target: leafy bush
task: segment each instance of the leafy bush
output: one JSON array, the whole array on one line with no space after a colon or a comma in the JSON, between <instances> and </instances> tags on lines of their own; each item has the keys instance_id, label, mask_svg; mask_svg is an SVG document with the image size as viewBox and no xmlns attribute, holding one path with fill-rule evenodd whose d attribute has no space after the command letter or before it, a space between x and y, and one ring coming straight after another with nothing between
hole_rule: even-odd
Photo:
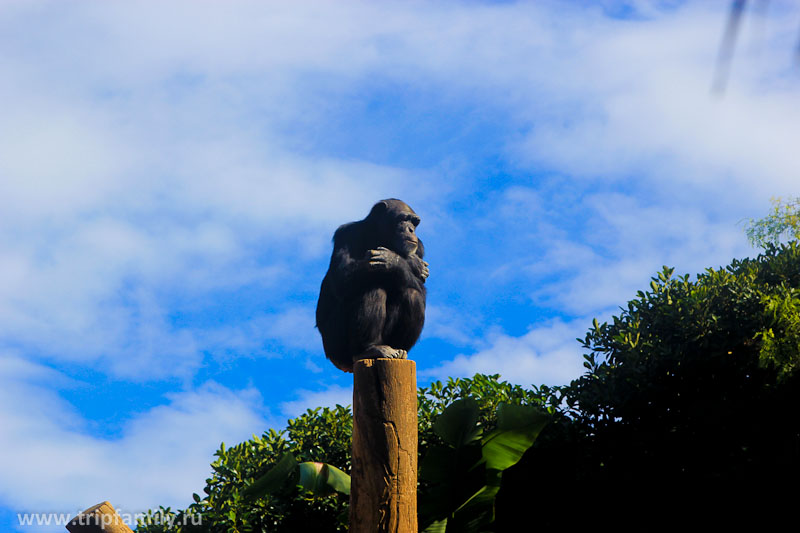
<instances>
[{"instance_id":1,"label":"leafy bush","mask_svg":"<svg viewBox=\"0 0 800 533\"><path fill-rule=\"evenodd\" d=\"M149 519L141 522L137 531L144 533L186 533L194 531L243 532L255 531L284 532L316 531L347 531L348 498L338 492L321 498L302 491L295 485L263 495L251 488L289 452L296 460L326 463L350 473L350 446L352 430L352 413L348 407L310 409L299 417L288 421L287 428L280 432L270 429L261 436L228 448L223 444L215 455L217 459L211 464L212 476L205 481L204 496L194 495L195 503L180 511L163 508L151 511ZM538 404L542 402L539 394L499 380L499 375L477 375L471 379L450 379L445 383L436 381L418 391L420 441L419 446L420 457L427 452L428 446L445 444L434 430L434 422L446 406L461 398L473 398L478 412L476 427L488 433L497 427L497 409L499 404L519 405Z\"/></svg>"},{"instance_id":2,"label":"leafy bush","mask_svg":"<svg viewBox=\"0 0 800 533\"><path fill-rule=\"evenodd\" d=\"M784 201L780 198L772 198L772 211L765 217L758 220L748 219L745 231L751 244L763 248L770 246L777 246L785 235L791 240L800 240L800 198L790 198Z\"/></svg>"},{"instance_id":3,"label":"leafy bush","mask_svg":"<svg viewBox=\"0 0 800 533\"><path fill-rule=\"evenodd\" d=\"M185 510L176 512L164 508L151 512L151 523L141 522L136 531L149 533L202 531L241 532L255 531L286 532L310 531L330 532L347 530L347 516L342 514L347 504L347 497L338 493L322 498L308 496L295 487L284 493L253 498L248 492L248 488L274 466L283 455L291 452L299 461L316 461L330 463L349 473L350 465L350 438L352 431L352 416L348 407L337 406L333 408L317 408L289 421L286 429L280 433L272 429L260 436L226 449L224 442L215 454L217 458L211 465L212 476L206 480L204 496L194 495L195 503ZM201 517L202 525L193 524L192 516Z\"/></svg>"},{"instance_id":4,"label":"leafy bush","mask_svg":"<svg viewBox=\"0 0 800 533\"><path fill-rule=\"evenodd\" d=\"M479 426L479 406L473 398L467 397L451 403L435 421L433 429L445 444L429 446L420 465L419 516L420 527L427 533L478 533L486 530L495 520L496 496L501 486L503 472L518 462L551 418L537 406L499 403L496 413L496 429L485 434Z\"/></svg>"},{"instance_id":5,"label":"leafy bush","mask_svg":"<svg viewBox=\"0 0 800 533\"><path fill-rule=\"evenodd\" d=\"M419 445L421 455L431 444L445 444L434 430L434 423L447 407L458 400L469 398L475 401L478 411L476 427L482 431L488 433L497 427L497 409L501 403L512 405L536 405L552 413L554 409L550 404L544 391L551 390L546 387L542 389L528 389L500 380L500 374L489 375L477 374L472 378L449 378L447 382L435 381L428 386L419 388L418 395Z\"/></svg>"},{"instance_id":6,"label":"leafy bush","mask_svg":"<svg viewBox=\"0 0 800 533\"><path fill-rule=\"evenodd\" d=\"M755 259L735 260L725 268L705 270L693 281L687 276L673 277L673 269L666 268L653 278L648 292L640 292L608 324L595 322L583 340L586 374L560 390L565 402L565 416L549 426L520 464L508 471L497 505L502 528L523 517L531 478L548 487L536 500L550 511L538 525L579 526L642 526L655 516L681 524L698 521L694 513L718 527L723 519L740 526L745 517L762 520L762 512L753 506L753 494L766 492L777 486L794 485L800 470L800 380L797 372L800 361L800 250L794 241L782 246L770 246ZM625 513L594 513L590 509L612 509L625 501Z\"/></svg>"}]
</instances>

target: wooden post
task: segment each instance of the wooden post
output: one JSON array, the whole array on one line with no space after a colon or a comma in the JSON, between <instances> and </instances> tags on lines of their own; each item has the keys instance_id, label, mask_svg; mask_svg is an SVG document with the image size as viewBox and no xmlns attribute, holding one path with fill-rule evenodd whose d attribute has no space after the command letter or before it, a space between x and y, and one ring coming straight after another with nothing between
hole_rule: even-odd
<instances>
[{"instance_id":1,"label":"wooden post","mask_svg":"<svg viewBox=\"0 0 800 533\"><path fill-rule=\"evenodd\" d=\"M72 533L133 533L131 529L126 525L109 502L105 501L87 509L79 514L66 525L66 529Z\"/></svg>"},{"instance_id":2,"label":"wooden post","mask_svg":"<svg viewBox=\"0 0 800 533\"><path fill-rule=\"evenodd\" d=\"M416 372L414 360L379 358L359 360L354 366L352 468L350 506L350 533L417 533L417 442L418 438Z\"/></svg>"}]
</instances>

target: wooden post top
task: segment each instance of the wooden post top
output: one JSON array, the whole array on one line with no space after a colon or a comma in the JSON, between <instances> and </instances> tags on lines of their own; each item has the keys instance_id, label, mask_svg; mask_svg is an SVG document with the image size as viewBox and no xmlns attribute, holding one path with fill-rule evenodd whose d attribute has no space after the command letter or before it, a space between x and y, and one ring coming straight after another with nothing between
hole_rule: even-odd
<instances>
[{"instance_id":1,"label":"wooden post top","mask_svg":"<svg viewBox=\"0 0 800 533\"><path fill-rule=\"evenodd\" d=\"M72 533L133 533L131 529L127 526L109 501L105 501L89 508L79 514L66 525L66 529Z\"/></svg>"}]
</instances>

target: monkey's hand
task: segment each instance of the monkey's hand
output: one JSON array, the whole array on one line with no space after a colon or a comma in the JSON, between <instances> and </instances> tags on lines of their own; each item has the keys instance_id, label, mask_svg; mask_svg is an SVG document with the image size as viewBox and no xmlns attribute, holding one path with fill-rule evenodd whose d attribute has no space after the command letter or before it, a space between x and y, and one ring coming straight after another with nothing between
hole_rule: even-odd
<instances>
[{"instance_id":1,"label":"monkey's hand","mask_svg":"<svg viewBox=\"0 0 800 533\"><path fill-rule=\"evenodd\" d=\"M401 260L400 256L394 252L384 247L379 247L375 249L368 250L366 256L370 269L377 271L387 271L398 267Z\"/></svg>"},{"instance_id":2,"label":"monkey's hand","mask_svg":"<svg viewBox=\"0 0 800 533\"><path fill-rule=\"evenodd\" d=\"M415 275L422 279L423 283L429 276L429 264L421 258L415 254L412 254L409 258L409 262Z\"/></svg>"}]
</instances>

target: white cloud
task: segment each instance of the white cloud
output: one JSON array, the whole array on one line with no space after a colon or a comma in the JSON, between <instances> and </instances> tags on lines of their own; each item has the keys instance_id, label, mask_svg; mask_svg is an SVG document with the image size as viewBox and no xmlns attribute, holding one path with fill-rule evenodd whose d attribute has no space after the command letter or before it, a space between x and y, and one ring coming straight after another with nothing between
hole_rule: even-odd
<instances>
[{"instance_id":1,"label":"white cloud","mask_svg":"<svg viewBox=\"0 0 800 533\"><path fill-rule=\"evenodd\" d=\"M175 300L203 302L214 290L269 289L289 275L301 276L297 265L328 253L331 231L344 221L363 217L375 199L414 191L415 173L363 161L296 155L275 142L286 121L317 117L305 95L294 95L301 69L326 69L339 48L359 50L348 31L317 17L317 7L285 8L244 1L232 12L210 3L177 4L170 9L153 2L132 10L120 5L78 6L55 18L37 4L12 4L0 9L0 17L16 27L31 22L50 36L45 46L27 33L5 33L1 55L8 75L0 85L0 98L10 103L0 128L0 337L58 360L99 362L116 375L141 379L191 375L199 365L208 335L172 324ZM299 327L296 315L265 324L278 341L309 348L313 333L288 338L288 327ZM299 31L314 19L320 32ZM251 88L239 81L244 76L254 83ZM346 60L340 67L349 70L355 63ZM265 301L265 308L276 307L279 301Z\"/></svg>"},{"instance_id":2,"label":"white cloud","mask_svg":"<svg viewBox=\"0 0 800 533\"><path fill-rule=\"evenodd\" d=\"M700 185L711 189L734 184L739 195L764 199L793 185L796 175L791 139L798 135L800 93L796 79L788 76L791 66L790 56L796 32L796 17L781 11L768 19L766 31L772 38L761 54L757 54L747 47L749 35L742 34L735 59L735 74L723 99L711 95L711 78L726 13L703 4L692 4L645 21L606 20L586 30L568 33L557 47L560 57L571 58L559 76L543 79L541 91L558 94L558 100L543 99L552 108L545 114L535 102L529 107L533 128L518 150L519 156L535 165L547 164L572 175L615 180L636 174L656 190L669 194L670 188Z\"/></svg>"},{"instance_id":3,"label":"white cloud","mask_svg":"<svg viewBox=\"0 0 800 533\"><path fill-rule=\"evenodd\" d=\"M195 390L168 395L168 403L134 415L124 426L121 438L105 439L92 435L84 419L53 390L54 383L63 386L64 378L53 370L24 360L17 356L7 354L0 357L0 424L5 429L0 436L0 466L5 474L0 481L0 499L5 506L20 512L74 512L108 499L117 507L133 512L164 505L184 507L190 503L191 493L199 490L210 473L209 465L220 442L237 443L269 427L259 393L253 389L234 391L210 382Z\"/></svg>"},{"instance_id":4,"label":"white cloud","mask_svg":"<svg viewBox=\"0 0 800 533\"><path fill-rule=\"evenodd\" d=\"M472 345L476 342L475 333L481 326L479 317L474 314L470 314L459 308L451 305L433 304L426 307L425 315L426 325L423 331L422 338L430 337L445 340L455 345L462 346Z\"/></svg>"},{"instance_id":5,"label":"white cloud","mask_svg":"<svg viewBox=\"0 0 800 533\"><path fill-rule=\"evenodd\" d=\"M471 355L460 355L432 369L420 371L420 376L442 379L448 377L472 377L475 373L490 374L500 374L504 380L525 386L546 384L551 385L563 385L580 376L584 372L581 348L575 339L583 336L587 322L584 318L567 323L557 320L534 328L521 337L515 337L504 334L495 334L489 341L489 347Z\"/></svg>"},{"instance_id":6,"label":"white cloud","mask_svg":"<svg viewBox=\"0 0 800 533\"><path fill-rule=\"evenodd\" d=\"M635 296L636 291L646 289L650 279L665 266L676 268L676 275L700 273L708 266L716 267L728 264L733 257L745 256L752 252L741 229L728 220L720 221L718 209L712 206L649 204L630 195L618 194L596 194L586 198L581 207L585 215L586 227L584 236L554 239L544 242L545 255L529 265L528 271L534 279L542 279L558 271L562 277L535 289L534 297L558 308L576 314L590 312L599 313L611 307L621 306Z\"/></svg>"},{"instance_id":7,"label":"white cloud","mask_svg":"<svg viewBox=\"0 0 800 533\"><path fill-rule=\"evenodd\" d=\"M312 353L321 352L321 339L315 327L315 312L312 306L291 306L279 312L262 314L250 320L213 329L197 332L199 341L213 356L223 358L232 356L278 356L287 352L299 352Z\"/></svg>"},{"instance_id":8,"label":"white cloud","mask_svg":"<svg viewBox=\"0 0 800 533\"><path fill-rule=\"evenodd\" d=\"M104 362L121 376L158 361L149 346L175 346L165 372L191 373L200 363L203 342L196 333L170 324L170 298L200 299L215 288L272 287L299 264L327 254L331 230L341 222L362 218L375 198L395 196L441 204L451 191L470 191L463 178L452 180L442 160L448 183L431 183L432 169L406 169L314 152L314 135L334 135L326 121L376 82L432 88L444 101L464 99L486 112L504 113L521 135L503 155L523 165L558 168L563 180L597 188L638 175L641 192L663 197L649 214L670 217L669 202L686 200L701 208L724 186L726 206L710 207L715 214L726 208L750 216L754 200L789 190L795 179L794 138L798 137L798 93L792 82L762 83L781 73L780 54L796 31L788 16L770 18L764 35L773 36L759 60L742 46L728 95L720 101L709 97L711 72L725 10L694 6L664 9L657 3L637 3L639 21L609 19L599 10L562 3L490 5L447 3L424 9L407 3L277 4L243 1L230 10L213 3L88 4L54 12L52 3L8 3L0 14L14 30L3 34L0 98L11 103L0 126L0 318L0 336L61 359ZM627 253L620 268L613 257L599 261L602 283L583 291L589 307L609 305L616 270L639 281L664 259L615 249L614 253ZM573 240L557 245L592 258L598 250ZM508 257L504 273L515 278L530 260ZM454 340L453 327L430 321L431 330ZM535 207L558 211L538 192ZM535 194L519 187L508 194ZM35 22L36 34L20 29Z\"/></svg>"},{"instance_id":9,"label":"white cloud","mask_svg":"<svg viewBox=\"0 0 800 533\"><path fill-rule=\"evenodd\" d=\"M295 392L299 399L280 403L280 407L282 413L289 417L296 417L306 412L307 409L312 409L318 407L334 407L338 405L348 406L352 405L352 400L353 396L352 387L344 387L337 385L333 385L317 391L302 389Z\"/></svg>"}]
</instances>

